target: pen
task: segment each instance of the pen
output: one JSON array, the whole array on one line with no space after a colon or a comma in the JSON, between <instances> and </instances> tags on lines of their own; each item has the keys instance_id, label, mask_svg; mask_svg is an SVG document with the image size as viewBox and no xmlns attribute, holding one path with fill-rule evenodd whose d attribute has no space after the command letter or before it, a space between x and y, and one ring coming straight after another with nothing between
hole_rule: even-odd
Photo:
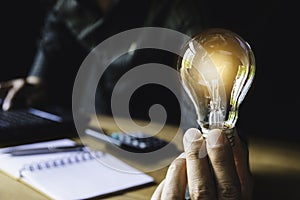
<instances>
[{"instance_id":1,"label":"pen","mask_svg":"<svg viewBox=\"0 0 300 200\"><path fill-rule=\"evenodd\" d=\"M11 156L17 156L34 155L40 154L55 153L64 152L79 151L83 151L87 150L87 148L86 146L81 144L78 144L74 146L62 146L54 147L36 148L27 149L17 150L13 150L10 152L9 152Z\"/></svg>"}]
</instances>

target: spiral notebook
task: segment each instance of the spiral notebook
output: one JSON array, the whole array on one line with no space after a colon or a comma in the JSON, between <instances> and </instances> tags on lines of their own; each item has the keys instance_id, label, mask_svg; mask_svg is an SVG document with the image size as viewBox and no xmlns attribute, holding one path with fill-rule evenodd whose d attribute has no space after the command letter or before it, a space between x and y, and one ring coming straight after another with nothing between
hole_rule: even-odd
<instances>
[{"instance_id":1,"label":"spiral notebook","mask_svg":"<svg viewBox=\"0 0 300 200\"><path fill-rule=\"evenodd\" d=\"M12 156L6 152L8 148L2 148L0 151L0 170L28 185L49 197L50 199L61 200L79 200L102 196L151 183L154 181L152 177L136 169L117 158L109 154L99 151L70 152L56 153L22 156ZM18 148L23 149L37 147L41 147L75 145L74 141L67 139L60 139L54 141L23 145L9 148Z\"/></svg>"}]
</instances>

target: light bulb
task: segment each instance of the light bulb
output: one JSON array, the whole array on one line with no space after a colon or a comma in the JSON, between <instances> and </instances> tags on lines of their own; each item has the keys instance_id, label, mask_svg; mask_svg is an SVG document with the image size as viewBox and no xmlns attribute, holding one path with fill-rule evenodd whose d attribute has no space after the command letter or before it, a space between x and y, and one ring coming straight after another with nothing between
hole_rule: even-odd
<instances>
[{"instance_id":1,"label":"light bulb","mask_svg":"<svg viewBox=\"0 0 300 200\"><path fill-rule=\"evenodd\" d=\"M187 42L183 48L182 56L179 58L177 66L180 76L180 80L184 89L194 104L197 115L197 121L202 132L205 138L210 129L222 129L226 133L231 144L234 145L233 131L238 118L238 111L239 107L252 84L255 73L255 58L250 46L244 39L235 33L229 30L218 28L212 28L203 31L193 37Z\"/></svg>"}]
</instances>

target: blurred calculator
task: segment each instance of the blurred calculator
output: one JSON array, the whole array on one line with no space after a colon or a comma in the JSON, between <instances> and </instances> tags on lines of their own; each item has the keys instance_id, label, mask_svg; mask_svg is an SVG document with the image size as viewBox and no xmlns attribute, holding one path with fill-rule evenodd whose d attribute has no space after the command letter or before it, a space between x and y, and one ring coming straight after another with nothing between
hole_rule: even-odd
<instances>
[{"instance_id":1,"label":"blurred calculator","mask_svg":"<svg viewBox=\"0 0 300 200\"><path fill-rule=\"evenodd\" d=\"M86 129L86 134L87 134L101 140L108 142L110 142L117 146L127 151L138 153L146 153L155 151L160 149L170 143L165 140L161 139L157 137L148 135L142 132L135 132L128 134L120 132L115 132L110 135L108 135L104 134L92 129Z\"/></svg>"}]
</instances>

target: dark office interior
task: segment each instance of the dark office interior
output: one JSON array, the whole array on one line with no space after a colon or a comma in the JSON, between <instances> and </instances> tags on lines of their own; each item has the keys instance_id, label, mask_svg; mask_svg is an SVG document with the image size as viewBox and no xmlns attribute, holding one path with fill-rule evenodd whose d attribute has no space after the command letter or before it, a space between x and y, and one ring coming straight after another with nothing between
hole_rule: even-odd
<instances>
[{"instance_id":1,"label":"dark office interior","mask_svg":"<svg viewBox=\"0 0 300 200\"><path fill-rule=\"evenodd\" d=\"M299 127L299 98L297 94L299 90L298 75L299 52L298 7L287 1L280 0L268 1L239 1L235 0L223 1L200 1L203 6L202 15L205 27L221 27L231 29L248 41L254 53L256 61L256 72L253 84L241 106L237 125L251 138L256 139L258 149L255 155L264 155L269 157L259 157L260 160L270 160L280 164L287 162L281 168L272 163L268 165L270 174L264 169L255 174L256 186L255 190L257 199L295 199L300 199L299 187L300 181L300 161L286 159L291 155L294 159L300 153L299 144L300 140ZM6 1L2 3L1 22L1 66L0 80L4 81L20 77L26 76L32 64L45 15L52 4L51 0L31 0L29 1ZM265 143L268 147L264 149Z\"/></svg>"}]
</instances>

